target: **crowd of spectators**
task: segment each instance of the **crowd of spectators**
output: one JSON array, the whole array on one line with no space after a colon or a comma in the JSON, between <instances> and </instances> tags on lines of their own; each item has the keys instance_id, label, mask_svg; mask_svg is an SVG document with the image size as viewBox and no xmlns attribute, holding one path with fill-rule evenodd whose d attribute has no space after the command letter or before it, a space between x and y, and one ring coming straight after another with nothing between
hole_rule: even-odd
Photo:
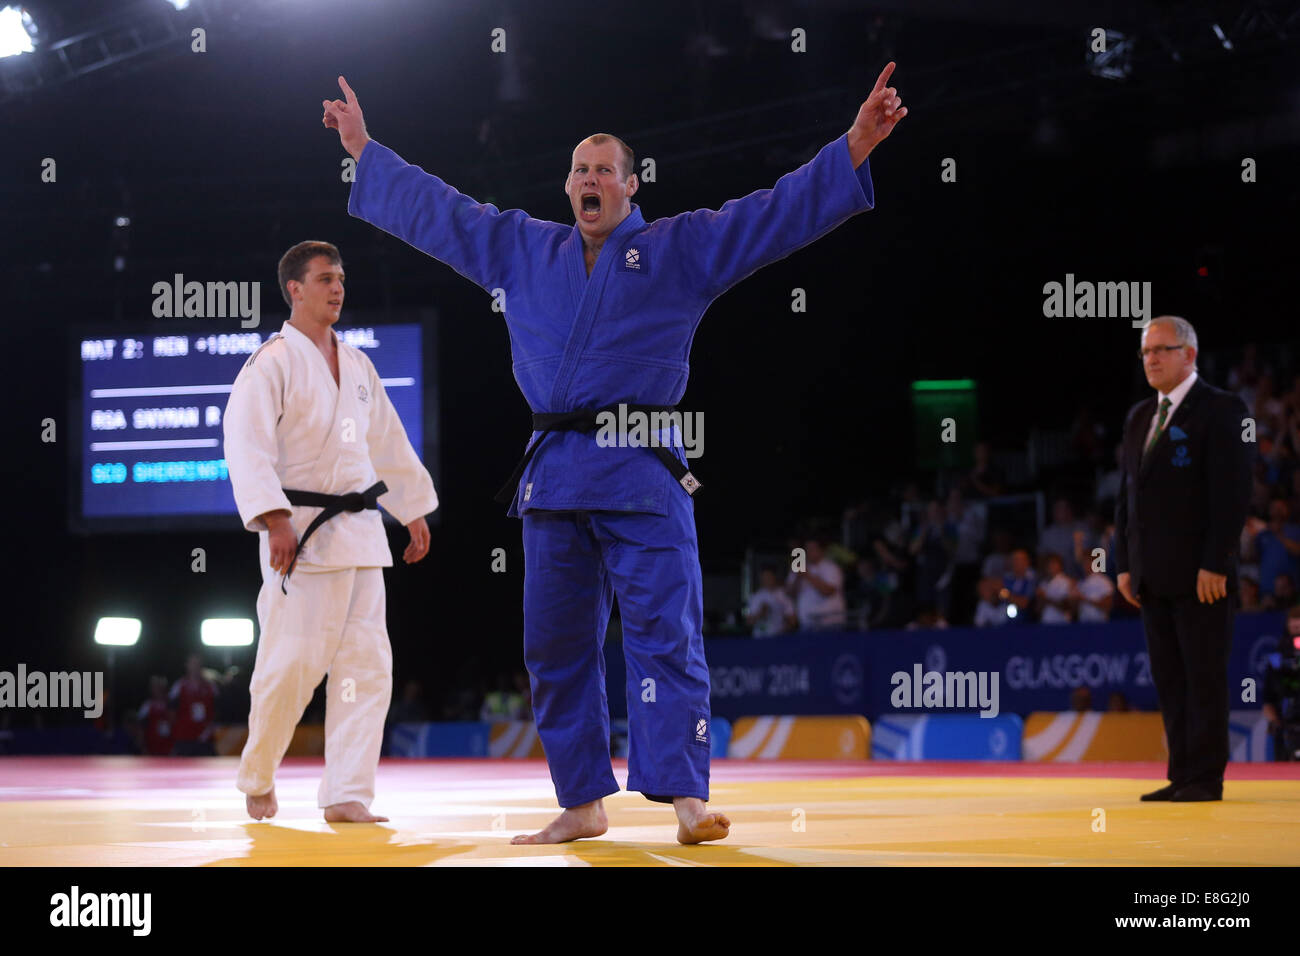
<instances>
[{"instance_id":1,"label":"crowd of spectators","mask_svg":"<svg viewBox=\"0 0 1300 956\"><path fill-rule=\"evenodd\" d=\"M1085 408L1073 424L1065 460L1045 480L1010 482L988 442L977 443L969 471L937 473L927 489L915 481L900 485L888 499L859 502L845 510L837 534L803 535L790 541L790 566L767 564L746 609L745 622L757 638L795 630L976 627L1013 627L1033 623L1101 622L1138 613L1116 590L1114 508L1120 485L1119 421L1106 428ZM1249 346L1227 373L1210 380L1239 394L1254 419L1257 451L1249 516L1242 529L1240 547L1240 606L1243 611L1285 610L1296 603L1300 567L1300 379L1293 370L1283 372L1292 357L1279 352L1272 367L1261 362L1257 348ZM1037 516L1038 492L1046 486L1045 515Z\"/></svg>"},{"instance_id":2,"label":"crowd of spectators","mask_svg":"<svg viewBox=\"0 0 1300 956\"><path fill-rule=\"evenodd\" d=\"M126 730L138 753L151 756L216 756L215 728L218 724L247 722L249 700L246 679L237 666L220 672L203 666L201 655L194 653L187 658L185 674L170 684L165 676L155 675L150 678L150 697L125 721Z\"/></svg>"}]
</instances>

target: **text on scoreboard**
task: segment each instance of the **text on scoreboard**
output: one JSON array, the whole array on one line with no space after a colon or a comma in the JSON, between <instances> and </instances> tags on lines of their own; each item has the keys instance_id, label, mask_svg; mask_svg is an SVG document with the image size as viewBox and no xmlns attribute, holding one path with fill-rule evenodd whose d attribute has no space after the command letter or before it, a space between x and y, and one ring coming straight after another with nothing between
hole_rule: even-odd
<instances>
[{"instance_id":1,"label":"text on scoreboard","mask_svg":"<svg viewBox=\"0 0 1300 956\"><path fill-rule=\"evenodd\" d=\"M228 334L170 334L80 339L82 430L80 473L82 515L88 519L237 514L223 453L222 419L233 382L247 359L268 337L257 331ZM417 323L338 329L342 341L365 352L374 365L415 450L423 450L423 396L421 328Z\"/></svg>"}]
</instances>

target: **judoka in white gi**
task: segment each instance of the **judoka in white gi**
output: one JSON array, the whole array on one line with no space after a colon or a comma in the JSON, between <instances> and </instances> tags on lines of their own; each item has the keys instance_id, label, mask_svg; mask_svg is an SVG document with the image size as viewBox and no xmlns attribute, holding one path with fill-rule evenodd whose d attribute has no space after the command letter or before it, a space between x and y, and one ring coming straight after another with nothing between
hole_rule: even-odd
<instances>
[{"instance_id":1,"label":"judoka in white gi","mask_svg":"<svg viewBox=\"0 0 1300 956\"><path fill-rule=\"evenodd\" d=\"M385 622L384 568L394 563L375 501L409 529L410 541L403 556L408 565L425 557L430 535L424 516L438 507L432 480L413 447L369 357L341 341L331 327L339 320L344 296L344 274L338 250L328 243L308 242L290 248L279 264L279 283L292 314L281 330L251 355L234 383L224 419L225 454L238 512L247 530L258 532L263 584L257 602L260 636L252 682L248 740L242 753L237 782L254 820L276 815L274 775L318 683L328 674L325 737L325 769L317 799L327 821L380 822L386 819L370 813L385 716L390 703L392 658ZM303 540L316 516L340 506L348 508L322 522Z\"/></svg>"}]
</instances>

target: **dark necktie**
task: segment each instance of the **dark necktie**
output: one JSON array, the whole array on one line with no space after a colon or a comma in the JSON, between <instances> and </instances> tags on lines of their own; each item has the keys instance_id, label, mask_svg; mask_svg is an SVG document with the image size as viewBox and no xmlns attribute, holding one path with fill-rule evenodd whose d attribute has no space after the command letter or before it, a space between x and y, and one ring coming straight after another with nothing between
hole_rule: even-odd
<instances>
[{"instance_id":1,"label":"dark necktie","mask_svg":"<svg viewBox=\"0 0 1300 956\"><path fill-rule=\"evenodd\" d=\"M1172 401L1166 396L1162 401L1159 407L1159 413L1155 430L1143 453L1143 460L1149 454L1163 432L1171 402Z\"/></svg>"}]
</instances>

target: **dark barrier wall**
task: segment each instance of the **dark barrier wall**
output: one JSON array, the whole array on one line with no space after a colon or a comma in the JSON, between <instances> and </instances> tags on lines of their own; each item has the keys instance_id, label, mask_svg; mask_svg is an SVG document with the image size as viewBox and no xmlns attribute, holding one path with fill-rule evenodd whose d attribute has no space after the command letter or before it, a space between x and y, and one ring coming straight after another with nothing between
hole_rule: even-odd
<instances>
[{"instance_id":1,"label":"dark barrier wall","mask_svg":"<svg viewBox=\"0 0 1300 956\"><path fill-rule=\"evenodd\" d=\"M1081 686L1091 689L1093 709L1105 709L1111 692L1122 691L1133 709L1156 710L1157 706L1140 620L1132 619L1102 624L1008 626L997 629L959 629L919 631L831 632L764 639L707 639L705 645L712 686L712 713L733 720L742 716L858 713L872 719L886 713L927 712L926 708L895 708L890 701L895 671L912 675L918 663L924 672L988 672L989 688L996 673L1000 713L1024 716L1033 711L1069 710L1072 691ZM1242 681L1247 677L1261 683L1265 656L1276 649L1279 635L1285 630L1283 614L1238 614L1228 672L1233 710L1258 707L1258 702L1242 702ZM625 664L620 642L606 644L607 684L611 715L626 717ZM640 694L639 680L632 693Z\"/></svg>"}]
</instances>

